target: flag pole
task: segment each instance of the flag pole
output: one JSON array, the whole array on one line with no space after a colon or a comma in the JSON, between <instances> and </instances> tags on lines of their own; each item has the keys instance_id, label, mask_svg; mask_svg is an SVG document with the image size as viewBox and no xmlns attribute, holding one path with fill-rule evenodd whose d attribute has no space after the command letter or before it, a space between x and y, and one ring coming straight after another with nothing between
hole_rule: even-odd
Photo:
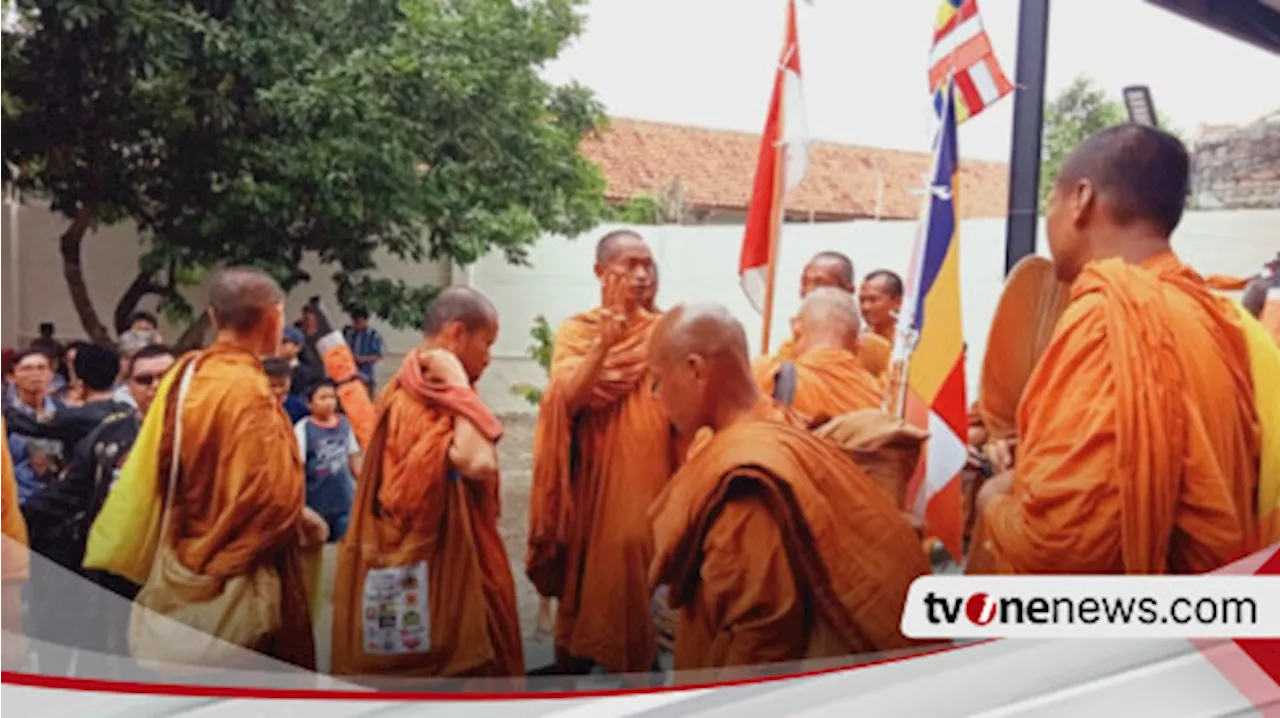
<instances>
[{"instance_id":1,"label":"flag pole","mask_svg":"<svg viewBox=\"0 0 1280 718\"><path fill-rule=\"evenodd\" d=\"M775 195L775 201L771 203L769 226L769 240L763 315L761 353L770 354L771 333L774 307L778 252L785 213L784 206L788 189L783 185L786 175L785 167L786 157L786 98L784 90L777 99L779 104L777 113L776 138L774 145L775 158L773 184ZM797 49L790 46L779 67L779 71L785 73L785 67Z\"/></svg>"},{"instance_id":2,"label":"flag pole","mask_svg":"<svg viewBox=\"0 0 1280 718\"><path fill-rule=\"evenodd\" d=\"M770 354L771 327L773 315L778 253L784 213L785 190L780 184L785 174L783 167L785 160L785 149L780 143L774 149L777 154L774 171L774 186L777 190L777 199L771 207L768 259L764 302L761 353ZM778 112L779 137L783 137L785 119L782 112Z\"/></svg>"},{"instance_id":3,"label":"flag pole","mask_svg":"<svg viewBox=\"0 0 1280 718\"><path fill-rule=\"evenodd\" d=\"M884 402L885 411L900 419L905 418L910 361L920 334L914 326L921 299L919 295L920 274L923 267L923 257L931 220L932 184L937 174L942 133L952 111L952 99L954 68L952 68L943 87L944 94L943 111L933 143L933 153L922 209L922 220L917 226L917 234L909 277L915 285L907 303L906 310L899 313L893 356L890 367L890 375Z\"/></svg>"}]
</instances>

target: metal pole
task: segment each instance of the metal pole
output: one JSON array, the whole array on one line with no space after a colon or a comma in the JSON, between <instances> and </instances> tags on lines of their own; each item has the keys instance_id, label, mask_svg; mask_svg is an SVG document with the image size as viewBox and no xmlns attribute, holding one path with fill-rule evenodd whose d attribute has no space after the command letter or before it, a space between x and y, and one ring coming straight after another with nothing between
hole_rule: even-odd
<instances>
[{"instance_id":1,"label":"metal pole","mask_svg":"<svg viewBox=\"0 0 1280 718\"><path fill-rule=\"evenodd\" d=\"M1006 246L1006 275L1022 257L1035 253L1039 198L1039 180L1045 92L1049 14L1049 0L1020 0L1015 102L1010 167L1010 186Z\"/></svg>"}]
</instances>

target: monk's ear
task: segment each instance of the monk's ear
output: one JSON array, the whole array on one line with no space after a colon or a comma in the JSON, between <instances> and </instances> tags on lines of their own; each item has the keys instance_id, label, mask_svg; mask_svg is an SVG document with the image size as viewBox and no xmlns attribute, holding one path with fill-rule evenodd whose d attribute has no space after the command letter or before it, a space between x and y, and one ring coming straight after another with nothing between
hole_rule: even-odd
<instances>
[{"instance_id":1,"label":"monk's ear","mask_svg":"<svg viewBox=\"0 0 1280 718\"><path fill-rule=\"evenodd\" d=\"M1086 224L1095 210L1097 201L1096 187L1090 180L1080 180L1072 189L1070 200L1071 216L1074 225L1079 226Z\"/></svg>"},{"instance_id":2,"label":"monk's ear","mask_svg":"<svg viewBox=\"0 0 1280 718\"><path fill-rule=\"evenodd\" d=\"M701 355L695 354L689 354L685 359L687 367L692 377L698 380L704 380L708 374L707 369L708 369L706 361Z\"/></svg>"}]
</instances>

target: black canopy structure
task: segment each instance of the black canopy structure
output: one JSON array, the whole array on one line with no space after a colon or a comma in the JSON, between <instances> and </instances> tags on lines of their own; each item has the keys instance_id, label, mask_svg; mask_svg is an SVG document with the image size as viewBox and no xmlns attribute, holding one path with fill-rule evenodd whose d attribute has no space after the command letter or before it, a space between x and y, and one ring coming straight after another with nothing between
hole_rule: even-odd
<instances>
[{"instance_id":1,"label":"black canopy structure","mask_svg":"<svg viewBox=\"0 0 1280 718\"><path fill-rule=\"evenodd\" d=\"M1232 36L1270 52L1280 54L1280 0L1145 0L1150 4L1166 9L1202 25Z\"/></svg>"},{"instance_id":2,"label":"black canopy structure","mask_svg":"<svg viewBox=\"0 0 1280 718\"><path fill-rule=\"evenodd\" d=\"M1022 258L1035 252L1036 240L1039 179L1050 0L1020 0L1020 10L1016 80L1020 90L1016 93L1010 167L1010 192L1006 244L1006 272ZM1143 0L1202 25L1237 38L1271 53L1280 54L1280 0Z\"/></svg>"}]
</instances>

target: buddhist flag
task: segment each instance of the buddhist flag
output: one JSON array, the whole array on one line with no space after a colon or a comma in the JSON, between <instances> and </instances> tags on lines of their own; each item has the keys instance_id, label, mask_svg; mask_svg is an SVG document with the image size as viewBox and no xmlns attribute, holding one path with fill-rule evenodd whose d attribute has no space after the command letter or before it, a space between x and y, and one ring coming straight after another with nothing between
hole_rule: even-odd
<instances>
[{"instance_id":1,"label":"buddhist flag","mask_svg":"<svg viewBox=\"0 0 1280 718\"><path fill-rule=\"evenodd\" d=\"M800 183L808 167L808 152L801 86L801 70L794 0L788 0L784 45L777 69L770 103L761 143L740 258L739 272L743 290L754 308L764 314L767 328L772 304L773 280L773 264L782 218L785 193Z\"/></svg>"},{"instance_id":2,"label":"buddhist flag","mask_svg":"<svg viewBox=\"0 0 1280 718\"><path fill-rule=\"evenodd\" d=\"M936 21L930 55L929 86L937 112L941 116L944 90L949 75L953 76L955 88L955 122L959 124L983 111L987 107L1011 92L1013 88L997 60L982 21L976 0L942 0Z\"/></svg>"},{"instance_id":3,"label":"buddhist flag","mask_svg":"<svg viewBox=\"0 0 1280 718\"><path fill-rule=\"evenodd\" d=\"M962 329L958 227L958 156L956 118L952 90L945 93L942 118L925 212L907 282L908 307L900 321L908 323L905 334L913 338L907 369L905 414L908 421L929 431L923 463L909 489L908 504L924 517L927 533L940 539L957 561L961 556L961 491L959 474L966 464L968 415L965 393L965 347Z\"/></svg>"}]
</instances>

